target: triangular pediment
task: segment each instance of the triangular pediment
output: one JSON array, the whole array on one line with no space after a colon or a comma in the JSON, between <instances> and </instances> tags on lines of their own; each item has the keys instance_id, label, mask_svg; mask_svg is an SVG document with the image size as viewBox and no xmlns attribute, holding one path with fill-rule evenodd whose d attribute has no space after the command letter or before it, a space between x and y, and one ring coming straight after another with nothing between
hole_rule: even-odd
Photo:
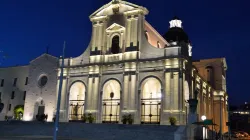
<instances>
[{"instance_id":1,"label":"triangular pediment","mask_svg":"<svg viewBox=\"0 0 250 140\"><path fill-rule=\"evenodd\" d=\"M30 61L30 63L34 63L35 62L40 60L38 59L46 58L55 59L53 60L58 60L58 58L49 54L45 53L41 55L34 59Z\"/></svg>"},{"instance_id":2,"label":"triangular pediment","mask_svg":"<svg viewBox=\"0 0 250 140\"><path fill-rule=\"evenodd\" d=\"M125 29L124 27L116 23L113 24L105 30L108 32L113 31L117 31Z\"/></svg>"},{"instance_id":3,"label":"triangular pediment","mask_svg":"<svg viewBox=\"0 0 250 140\"><path fill-rule=\"evenodd\" d=\"M90 18L97 17L113 15L115 13L121 14L122 13L129 11L138 10L136 9L141 10L147 14L148 12L149 11L145 8L128 2L124 1L116 0L118 1L114 2L112 1L105 5L100 8L92 14L91 13Z\"/></svg>"}]
</instances>

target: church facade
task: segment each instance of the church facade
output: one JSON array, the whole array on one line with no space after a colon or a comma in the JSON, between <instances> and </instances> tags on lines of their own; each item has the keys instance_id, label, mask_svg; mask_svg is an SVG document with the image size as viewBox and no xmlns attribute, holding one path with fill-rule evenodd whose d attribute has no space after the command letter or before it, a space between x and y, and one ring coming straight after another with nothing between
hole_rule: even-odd
<instances>
[{"instance_id":1,"label":"church facade","mask_svg":"<svg viewBox=\"0 0 250 140\"><path fill-rule=\"evenodd\" d=\"M92 23L92 35L90 43L86 50L79 56L75 58L64 58L63 75L62 94L60 110L60 121L64 122L81 120L81 116L85 114L92 114L95 118L95 123L121 123L122 116L131 114L135 124L154 124L169 125L169 117L176 117L178 126L187 124L189 107L187 101L195 97L194 91L198 92L197 99L199 100L197 109L198 119L204 114L209 119L213 119L216 124L220 125L223 132L227 130L226 126L227 118L227 102L228 96L226 92L226 72L227 66L225 58L206 59L195 61L192 58L192 45L190 44L188 36L182 28L182 21L175 16L170 22L170 27L166 34L162 36L145 20L145 16L149 13L146 8L127 2L118 0L114 0L99 9L90 16L90 20ZM20 67L0 68L0 82L5 82L0 88L1 98L5 106L1 114L3 116L12 116L14 105L23 104L24 108L23 120L28 121L36 120L36 115L43 114L48 114L48 121L52 121L56 108L59 81L60 69L62 65L62 59L46 54L44 54L31 61L29 65ZM14 93L20 95L19 99L8 96ZM21 95L26 96L21 99Z\"/></svg>"}]
</instances>

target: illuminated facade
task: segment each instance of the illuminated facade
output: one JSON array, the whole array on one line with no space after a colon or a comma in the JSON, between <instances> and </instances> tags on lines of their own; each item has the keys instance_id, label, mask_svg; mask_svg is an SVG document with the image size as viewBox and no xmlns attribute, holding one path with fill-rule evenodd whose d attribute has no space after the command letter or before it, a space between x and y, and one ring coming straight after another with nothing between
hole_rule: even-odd
<instances>
[{"instance_id":1,"label":"illuminated facade","mask_svg":"<svg viewBox=\"0 0 250 140\"><path fill-rule=\"evenodd\" d=\"M193 94L194 90L199 90L198 100L200 101L198 105L198 116L205 115L209 118L215 118L215 122L219 125L218 106L223 104L222 114L224 126L227 116L226 102L227 100L225 75L223 80L218 82L224 83L224 86L220 88L214 82L217 76L224 77L222 71L225 73L226 67L226 63L224 58L215 60L225 69L213 69L213 63L209 60L202 60L199 62L192 62L192 47L187 36L182 27L182 21L175 17L170 21L170 28L166 34L162 36L144 19L148 12L146 8L127 2L118 0L114 0L99 9L90 16L92 24L92 37L89 45L84 53L77 58L65 58L64 74L60 113L60 121L71 121L80 120L82 115L91 113L96 119L95 123L121 123L121 119L123 115L131 114L134 120L134 124L156 124L169 125L169 117L176 117L178 125L186 125L188 107L186 101L194 96ZM27 74L29 81L24 107L24 120L30 121L35 119L36 114L43 113L48 114L48 121L52 120L55 109L57 98L59 67L61 64L62 60L47 54L43 55L30 62ZM210 74L206 70L211 68L214 70Z\"/></svg>"}]
</instances>

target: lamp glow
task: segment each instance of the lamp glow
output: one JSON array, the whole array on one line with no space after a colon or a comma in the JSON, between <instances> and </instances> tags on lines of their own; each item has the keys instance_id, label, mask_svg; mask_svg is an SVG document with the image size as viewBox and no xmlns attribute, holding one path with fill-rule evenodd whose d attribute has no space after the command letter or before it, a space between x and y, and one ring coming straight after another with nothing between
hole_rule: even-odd
<instances>
[{"instance_id":1,"label":"lamp glow","mask_svg":"<svg viewBox=\"0 0 250 140\"><path fill-rule=\"evenodd\" d=\"M204 120L202 121L206 120L206 116L204 114L202 117L201 115L201 120Z\"/></svg>"}]
</instances>

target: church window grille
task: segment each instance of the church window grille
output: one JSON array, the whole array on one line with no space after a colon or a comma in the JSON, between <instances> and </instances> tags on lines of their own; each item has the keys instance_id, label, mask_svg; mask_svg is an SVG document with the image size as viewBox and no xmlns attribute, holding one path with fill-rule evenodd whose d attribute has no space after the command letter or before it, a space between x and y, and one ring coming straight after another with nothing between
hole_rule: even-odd
<instances>
[{"instance_id":1,"label":"church window grille","mask_svg":"<svg viewBox=\"0 0 250 140\"><path fill-rule=\"evenodd\" d=\"M72 100L68 101L70 102L70 112L69 116L71 121L73 121L80 120L82 116L83 118L84 116L83 117L84 113L84 106L85 100Z\"/></svg>"},{"instance_id":2,"label":"church window grille","mask_svg":"<svg viewBox=\"0 0 250 140\"><path fill-rule=\"evenodd\" d=\"M120 99L116 99L114 98L114 94L112 91L110 94L110 98L108 99L103 99L103 123L118 123L119 121L119 117L120 103Z\"/></svg>"},{"instance_id":3,"label":"church window grille","mask_svg":"<svg viewBox=\"0 0 250 140\"><path fill-rule=\"evenodd\" d=\"M152 93L150 93L151 97L149 98L142 98L141 101L141 116L142 120L141 123L144 124L159 124L160 122L160 116L161 102L161 98L154 98L152 97Z\"/></svg>"},{"instance_id":4,"label":"church window grille","mask_svg":"<svg viewBox=\"0 0 250 140\"><path fill-rule=\"evenodd\" d=\"M84 84L80 82L76 82L70 87L69 100L69 120L72 121L79 121L83 119L86 119L86 115L84 113L85 97L86 93L86 89Z\"/></svg>"}]
</instances>

